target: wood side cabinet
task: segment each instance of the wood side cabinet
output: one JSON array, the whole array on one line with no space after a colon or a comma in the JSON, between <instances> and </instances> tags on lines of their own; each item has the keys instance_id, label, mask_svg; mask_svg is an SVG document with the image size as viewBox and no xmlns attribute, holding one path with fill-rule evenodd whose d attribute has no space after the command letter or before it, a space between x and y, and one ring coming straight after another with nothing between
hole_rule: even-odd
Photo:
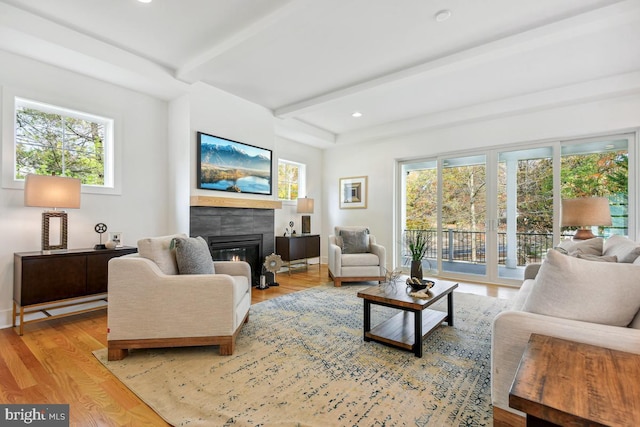
<instances>
[{"instance_id":1,"label":"wood side cabinet","mask_svg":"<svg viewBox=\"0 0 640 427\"><path fill-rule=\"evenodd\" d=\"M16 319L19 310L20 322L20 336L23 332L23 325L32 321L45 320L55 317L61 317L39 309L33 310L34 307L76 299L83 298L106 293L108 281L108 262L112 258L137 252L137 247L124 247L111 250L80 249L46 252L45 251L14 253L14 293L13 326L16 327ZM45 315L25 321L24 315L38 311Z\"/></svg>"},{"instance_id":2,"label":"wood side cabinet","mask_svg":"<svg viewBox=\"0 0 640 427\"><path fill-rule=\"evenodd\" d=\"M287 263L290 275L292 266L292 261L301 260L305 260L305 267L308 266L307 260L310 258L320 257L320 235L300 234L302 235L286 236L280 236L276 237L276 253L281 256L282 260Z\"/></svg>"}]
</instances>

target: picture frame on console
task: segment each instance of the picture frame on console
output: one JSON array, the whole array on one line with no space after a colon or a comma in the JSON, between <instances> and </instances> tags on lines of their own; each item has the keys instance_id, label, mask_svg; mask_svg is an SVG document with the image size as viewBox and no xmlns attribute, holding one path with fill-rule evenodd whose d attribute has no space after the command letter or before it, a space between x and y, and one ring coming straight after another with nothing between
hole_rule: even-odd
<instances>
[{"instance_id":1,"label":"picture frame on console","mask_svg":"<svg viewBox=\"0 0 640 427\"><path fill-rule=\"evenodd\" d=\"M367 178L365 175L360 177L352 177L340 178L339 189L340 205L340 209L367 209Z\"/></svg>"},{"instance_id":2,"label":"picture frame on console","mask_svg":"<svg viewBox=\"0 0 640 427\"><path fill-rule=\"evenodd\" d=\"M272 195L272 150L197 131L197 188L201 189L230 192L268 195Z\"/></svg>"}]
</instances>

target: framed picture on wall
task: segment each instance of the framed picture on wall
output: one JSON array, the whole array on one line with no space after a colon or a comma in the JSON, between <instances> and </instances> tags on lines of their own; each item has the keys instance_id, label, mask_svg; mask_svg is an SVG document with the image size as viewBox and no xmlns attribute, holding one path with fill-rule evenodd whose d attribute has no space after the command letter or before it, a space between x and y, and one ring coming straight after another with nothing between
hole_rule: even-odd
<instances>
[{"instance_id":1,"label":"framed picture on wall","mask_svg":"<svg viewBox=\"0 0 640 427\"><path fill-rule=\"evenodd\" d=\"M361 177L354 177L340 178L339 190L340 194L340 209L363 209L367 208L367 176Z\"/></svg>"}]
</instances>

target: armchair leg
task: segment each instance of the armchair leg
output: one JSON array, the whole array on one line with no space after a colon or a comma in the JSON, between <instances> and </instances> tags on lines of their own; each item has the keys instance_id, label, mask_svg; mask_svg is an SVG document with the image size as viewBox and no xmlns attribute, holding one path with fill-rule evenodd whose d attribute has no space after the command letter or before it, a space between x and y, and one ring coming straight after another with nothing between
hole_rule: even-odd
<instances>
[{"instance_id":1,"label":"armchair leg","mask_svg":"<svg viewBox=\"0 0 640 427\"><path fill-rule=\"evenodd\" d=\"M112 348L108 349L108 361L115 361L124 359L128 354L128 349L110 349Z\"/></svg>"},{"instance_id":2,"label":"armchair leg","mask_svg":"<svg viewBox=\"0 0 640 427\"><path fill-rule=\"evenodd\" d=\"M234 337L230 337L230 339L224 343L221 343L219 347L219 352L221 356L228 356L233 354L235 347L235 335Z\"/></svg>"}]
</instances>

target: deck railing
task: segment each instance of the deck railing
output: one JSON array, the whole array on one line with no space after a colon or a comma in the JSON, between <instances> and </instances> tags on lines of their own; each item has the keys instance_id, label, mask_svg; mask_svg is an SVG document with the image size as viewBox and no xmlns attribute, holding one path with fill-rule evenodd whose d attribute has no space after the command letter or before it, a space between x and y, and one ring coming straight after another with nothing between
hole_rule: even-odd
<instances>
[{"instance_id":1,"label":"deck railing","mask_svg":"<svg viewBox=\"0 0 640 427\"><path fill-rule=\"evenodd\" d=\"M485 232L447 229L443 231L442 242L442 258L446 261L459 261L477 263L486 263ZM553 248L553 233L529 233L517 232L516 237L517 253L517 266L523 266L536 262L541 262L548 249ZM405 233L414 233L419 231L427 233L427 238L430 243L425 258L433 259L437 258L438 251L437 244L437 230L432 229L424 230L406 230ZM505 265L507 256L507 237L506 232L498 232L498 247L499 265ZM410 253L405 244L405 257Z\"/></svg>"}]
</instances>

